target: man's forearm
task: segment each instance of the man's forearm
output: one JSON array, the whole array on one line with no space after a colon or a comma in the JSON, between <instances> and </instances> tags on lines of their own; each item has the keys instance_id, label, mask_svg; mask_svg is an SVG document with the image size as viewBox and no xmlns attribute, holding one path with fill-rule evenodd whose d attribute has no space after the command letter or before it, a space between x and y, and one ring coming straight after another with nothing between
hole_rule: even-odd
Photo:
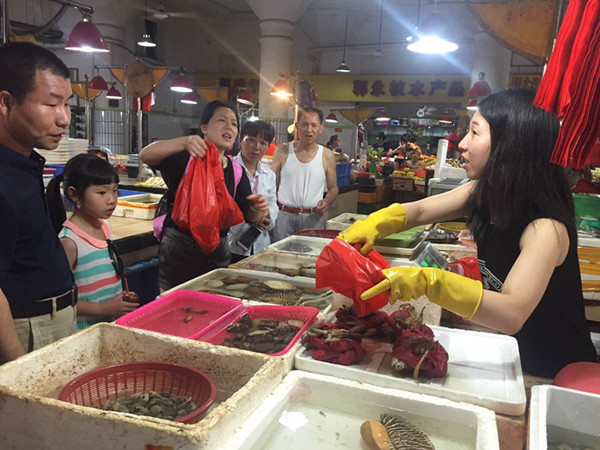
<instances>
[{"instance_id":1,"label":"man's forearm","mask_svg":"<svg viewBox=\"0 0 600 450\"><path fill-rule=\"evenodd\" d=\"M8 301L1 289L0 292L0 364L17 358L26 353L18 338L14 325L13 320Z\"/></svg>"},{"instance_id":2,"label":"man's forearm","mask_svg":"<svg viewBox=\"0 0 600 450\"><path fill-rule=\"evenodd\" d=\"M334 187L328 190L326 197L323 199L328 203L326 204L330 205L334 202L337 197L339 193L339 190L337 186Z\"/></svg>"}]
</instances>

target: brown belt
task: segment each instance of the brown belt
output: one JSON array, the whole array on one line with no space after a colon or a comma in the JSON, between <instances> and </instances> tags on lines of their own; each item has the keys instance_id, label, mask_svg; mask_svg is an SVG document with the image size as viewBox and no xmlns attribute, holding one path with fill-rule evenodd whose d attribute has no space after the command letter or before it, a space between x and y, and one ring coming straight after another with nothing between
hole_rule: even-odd
<instances>
[{"instance_id":1,"label":"brown belt","mask_svg":"<svg viewBox=\"0 0 600 450\"><path fill-rule=\"evenodd\" d=\"M278 203L278 206L279 210L286 212L297 214L311 214L315 212L316 212L316 208L299 208L291 207Z\"/></svg>"}]
</instances>

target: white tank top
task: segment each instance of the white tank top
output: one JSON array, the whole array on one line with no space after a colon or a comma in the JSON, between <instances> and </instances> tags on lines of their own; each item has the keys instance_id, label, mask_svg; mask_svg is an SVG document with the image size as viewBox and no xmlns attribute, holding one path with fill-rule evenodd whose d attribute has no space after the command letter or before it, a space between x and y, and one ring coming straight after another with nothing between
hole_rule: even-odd
<instances>
[{"instance_id":1,"label":"white tank top","mask_svg":"<svg viewBox=\"0 0 600 450\"><path fill-rule=\"evenodd\" d=\"M280 183L278 193L278 200L282 205L299 208L314 208L323 197L324 189L326 185L326 177L322 162L323 154L323 147L319 145L315 156L309 163L303 163L298 160L295 153L293 143L288 143L288 157L281 171L280 178Z\"/></svg>"}]
</instances>

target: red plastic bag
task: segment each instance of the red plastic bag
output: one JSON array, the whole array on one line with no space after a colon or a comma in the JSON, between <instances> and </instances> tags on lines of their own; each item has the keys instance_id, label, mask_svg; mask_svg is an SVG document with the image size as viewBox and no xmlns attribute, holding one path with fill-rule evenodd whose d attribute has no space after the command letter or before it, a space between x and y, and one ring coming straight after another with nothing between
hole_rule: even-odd
<instances>
[{"instance_id":1,"label":"red plastic bag","mask_svg":"<svg viewBox=\"0 0 600 450\"><path fill-rule=\"evenodd\" d=\"M371 250L365 258L358 250L341 239L335 238L323 250L316 261L316 289L330 288L334 291L353 299L357 317L362 317L381 308L388 303L388 291L365 301L360 299L360 295L366 290L382 281L385 277L381 274L381 270L389 267L388 263L378 252Z\"/></svg>"},{"instance_id":2,"label":"red plastic bag","mask_svg":"<svg viewBox=\"0 0 600 450\"><path fill-rule=\"evenodd\" d=\"M220 163L217 148L213 144L209 144L205 158L194 158L188 163L188 167L180 183L176 194L174 206L171 215L174 222L182 231L190 232L204 253L210 254L215 251L220 242L220 230L229 226L243 221L243 215L229 194L225 186L222 167ZM231 224L223 227L225 223Z\"/></svg>"}]
</instances>

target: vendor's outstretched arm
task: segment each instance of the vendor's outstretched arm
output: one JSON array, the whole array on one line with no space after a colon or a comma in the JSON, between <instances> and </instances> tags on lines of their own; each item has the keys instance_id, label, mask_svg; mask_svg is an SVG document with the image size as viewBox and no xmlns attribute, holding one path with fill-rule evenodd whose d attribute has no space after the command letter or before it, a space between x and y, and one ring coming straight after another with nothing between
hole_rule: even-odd
<instances>
[{"instance_id":1,"label":"vendor's outstretched arm","mask_svg":"<svg viewBox=\"0 0 600 450\"><path fill-rule=\"evenodd\" d=\"M480 282L438 269L414 267L396 267L382 270L387 279L362 294L361 298L366 299L389 289L391 304L397 300L405 301L425 295L433 302L449 310L483 325L511 335L518 332L537 306L547 288L550 279L555 268L563 263L569 248L569 239L565 226L551 219L538 219L530 224L522 234L520 242L521 252L503 284L502 292L483 290Z\"/></svg>"},{"instance_id":2,"label":"vendor's outstretched arm","mask_svg":"<svg viewBox=\"0 0 600 450\"><path fill-rule=\"evenodd\" d=\"M371 250L375 240L412 227L450 219L462 216L464 212L464 206L474 186L474 182L470 182L449 192L402 205L396 203L373 213L364 220L357 222L342 232L338 237L351 244L362 243L361 253L365 254Z\"/></svg>"}]
</instances>

